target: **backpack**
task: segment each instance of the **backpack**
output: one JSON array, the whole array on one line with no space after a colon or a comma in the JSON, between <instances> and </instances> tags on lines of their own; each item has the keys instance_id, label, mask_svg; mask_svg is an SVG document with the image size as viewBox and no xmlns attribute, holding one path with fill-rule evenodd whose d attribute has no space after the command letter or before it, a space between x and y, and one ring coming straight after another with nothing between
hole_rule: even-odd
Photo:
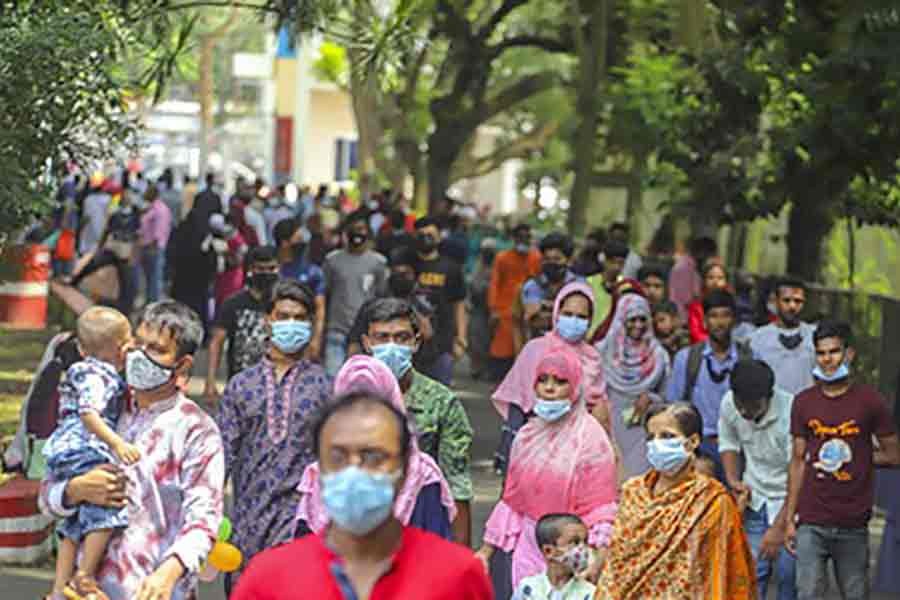
<instances>
[{"instance_id":1,"label":"backpack","mask_svg":"<svg viewBox=\"0 0 900 600\"><path fill-rule=\"evenodd\" d=\"M703 356L703 352L706 342L700 342L689 347L689 351L687 365L687 381L681 401L688 403L692 402L693 389L696 383L702 364ZM735 342L738 356L738 361L749 360L753 359L753 353L748 343L744 342Z\"/></svg>"},{"instance_id":2,"label":"backpack","mask_svg":"<svg viewBox=\"0 0 900 600\"><path fill-rule=\"evenodd\" d=\"M37 376L27 402L26 423L27 433L38 439L47 439L56 427L58 418L59 396L58 386L63 375L70 366L81 359L76 336L72 334L66 339L59 342L54 350L53 357L40 372Z\"/></svg>"}]
</instances>

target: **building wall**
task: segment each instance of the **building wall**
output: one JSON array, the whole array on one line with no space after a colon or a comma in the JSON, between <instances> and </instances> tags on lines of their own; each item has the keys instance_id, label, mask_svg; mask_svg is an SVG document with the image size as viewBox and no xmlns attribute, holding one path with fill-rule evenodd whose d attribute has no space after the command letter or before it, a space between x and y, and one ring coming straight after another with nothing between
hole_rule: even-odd
<instances>
[{"instance_id":1,"label":"building wall","mask_svg":"<svg viewBox=\"0 0 900 600\"><path fill-rule=\"evenodd\" d=\"M339 138L356 140L357 136L351 101L348 95L336 88L332 89L318 87L311 90L307 134L303 147L304 175L304 183L315 186L321 183L333 183L335 177L336 143Z\"/></svg>"}]
</instances>

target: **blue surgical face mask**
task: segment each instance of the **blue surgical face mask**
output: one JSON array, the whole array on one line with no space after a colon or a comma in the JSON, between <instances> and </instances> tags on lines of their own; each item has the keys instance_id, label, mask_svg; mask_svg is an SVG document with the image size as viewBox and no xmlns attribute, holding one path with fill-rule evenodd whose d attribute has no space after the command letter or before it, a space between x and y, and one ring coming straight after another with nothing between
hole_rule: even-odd
<instances>
[{"instance_id":1,"label":"blue surgical face mask","mask_svg":"<svg viewBox=\"0 0 900 600\"><path fill-rule=\"evenodd\" d=\"M588 319L576 316L564 316L559 317L556 325L558 334L568 341L574 343L582 340L589 329L590 323Z\"/></svg>"},{"instance_id":2,"label":"blue surgical face mask","mask_svg":"<svg viewBox=\"0 0 900 600\"><path fill-rule=\"evenodd\" d=\"M340 471L322 475L321 480L322 485L321 496L328 516L335 525L357 536L365 536L387 520L391 513L395 494L395 484L401 475L399 472L390 474L374 474L353 465Z\"/></svg>"},{"instance_id":3,"label":"blue surgical face mask","mask_svg":"<svg viewBox=\"0 0 900 600\"><path fill-rule=\"evenodd\" d=\"M306 346L311 338L312 330L310 321L283 320L272 322L271 326L272 330L271 340L274 346L280 351L286 354L296 354Z\"/></svg>"},{"instance_id":4,"label":"blue surgical face mask","mask_svg":"<svg viewBox=\"0 0 900 600\"><path fill-rule=\"evenodd\" d=\"M830 375L826 375L819 365L816 365L813 371L813 375L816 379L825 383L834 383L849 378L850 374L848 363L843 362L834 373Z\"/></svg>"},{"instance_id":5,"label":"blue surgical face mask","mask_svg":"<svg viewBox=\"0 0 900 600\"><path fill-rule=\"evenodd\" d=\"M391 342L374 346L371 348L373 357L379 360L389 367L393 374L398 380L404 376L412 366L413 349L408 346Z\"/></svg>"},{"instance_id":6,"label":"blue surgical face mask","mask_svg":"<svg viewBox=\"0 0 900 600\"><path fill-rule=\"evenodd\" d=\"M670 439L656 439L647 441L647 457L649 462L654 469L661 472L674 473L680 470L688 460L690 456L685 446L685 438L672 438Z\"/></svg>"},{"instance_id":7,"label":"blue surgical face mask","mask_svg":"<svg viewBox=\"0 0 900 600\"><path fill-rule=\"evenodd\" d=\"M571 403L566 400L546 400L538 398L533 411L543 420L549 422L555 422L571 411Z\"/></svg>"}]
</instances>

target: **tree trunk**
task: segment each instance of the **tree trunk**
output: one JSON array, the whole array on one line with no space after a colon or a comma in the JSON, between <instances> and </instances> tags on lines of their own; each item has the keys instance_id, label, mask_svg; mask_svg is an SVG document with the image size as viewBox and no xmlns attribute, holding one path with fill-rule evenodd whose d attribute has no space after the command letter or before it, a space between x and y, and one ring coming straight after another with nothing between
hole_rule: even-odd
<instances>
[{"instance_id":1,"label":"tree trunk","mask_svg":"<svg viewBox=\"0 0 900 600\"><path fill-rule=\"evenodd\" d=\"M240 9L233 4L225 22L211 32L201 35L199 70L199 90L200 118L199 169L201 179L205 175L208 165L210 137L214 126L213 119L214 89L213 72L213 53L218 40L224 35L236 24Z\"/></svg>"},{"instance_id":2,"label":"tree trunk","mask_svg":"<svg viewBox=\"0 0 900 600\"><path fill-rule=\"evenodd\" d=\"M374 189L377 173L376 158L378 141L382 136L383 132L379 122L377 83L374 79L374 75L364 71L360 63L359 50L349 47L347 51L350 73L350 93L358 137L358 148L359 158L358 169L360 200L365 201Z\"/></svg>"},{"instance_id":3,"label":"tree trunk","mask_svg":"<svg viewBox=\"0 0 900 600\"><path fill-rule=\"evenodd\" d=\"M594 174L598 136L599 110L597 99L598 88L605 75L607 64L607 41L609 16L614 0L588 0L573 3L572 14L574 21L573 30L579 57L577 98L576 103L579 121L575 139L574 158L575 178L571 195L568 217L568 230L574 235L582 234L587 222L587 212ZM588 18L588 24L584 29L580 25L582 18Z\"/></svg>"},{"instance_id":4,"label":"tree trunk","mask_svg":"<svg viewBox=\"0 0 900 600\"><path fill-rule=\"evenodd\" d=\"M834 219L815 198L821 197L811 192L809 197L814 199L808 202L792 205L789 219L787 272L806 281L815 282L820 281L821 268L823 256L823 245L826 237L832 229Z\"/></svg>"},{"instance_id":5,"label":"tree trunk","mask_svg":"<svg viewBox=\"0 0 900 600\"><path fill-rule=\"evenodd\" d=\"M458 122L451 118L442 117L435 115L435 129L429 137L429 148L427 162L428 192L428 212L435 212L438 206L445 198L451 182L451 171L454 163L459 157L467 141L471 136L476 135L476 128Z\"/></svg>"}]
</instances>

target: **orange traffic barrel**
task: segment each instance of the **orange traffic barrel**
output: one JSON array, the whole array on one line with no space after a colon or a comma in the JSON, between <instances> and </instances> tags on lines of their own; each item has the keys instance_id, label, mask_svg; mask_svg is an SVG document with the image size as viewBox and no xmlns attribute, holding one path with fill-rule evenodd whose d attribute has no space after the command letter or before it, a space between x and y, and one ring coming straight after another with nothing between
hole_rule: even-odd
<instances>
[{"instance_id":1,"label":"orange traffic barrel","mask_svg":"<svg viewBox=\"0 0 900 600\"><path fill-rule=\"evenodd\" d=\"M1 268L0 273L0 324L11 328L22 329L44 329L47 323L47 301L51 259L49 247L37 244L13 245L6 248L0 257Z\"/></svg>"},{"instance_id":2,"label":"orange traffic barrel","mask_svg":"<svg viewBox=\"0 0 900 600\"><path fill-rule=\"evenodd\" d=\"M40 481L16 477L0 486L0 564L30 565L40 562L50 555L52 540L53 519L40 513L38 506L38 497L40 486Z\"/></svg>"}]
</instances>

